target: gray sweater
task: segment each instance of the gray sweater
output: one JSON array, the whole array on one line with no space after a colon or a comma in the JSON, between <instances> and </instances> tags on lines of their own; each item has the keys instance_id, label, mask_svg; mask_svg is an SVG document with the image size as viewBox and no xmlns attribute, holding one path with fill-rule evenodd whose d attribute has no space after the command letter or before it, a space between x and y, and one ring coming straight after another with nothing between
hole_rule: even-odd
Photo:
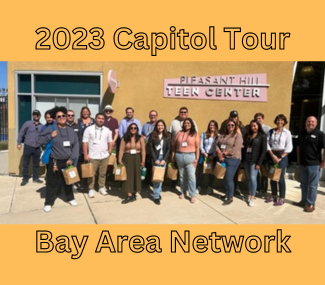
<instances>
[{"instance_id":1,"label":"gray sweater","mask_svg":"<svg viewBox=\"0 0 325 285\"><path fill-rule=\"evenodd\" d=\"M57 136L52 139L53 143L51 151L51 157L58 160L69 160L76 161L79 157L79 144L78 137L72 128L69 127L61 128L56 125L54 127L58 132ZM51 133L53 132L51 126L49 126L39 135L39 144L43 145L47 144L51 139ZM63 146L65 140L70 142L70 146Z\"/></svg>"}]
</instances>

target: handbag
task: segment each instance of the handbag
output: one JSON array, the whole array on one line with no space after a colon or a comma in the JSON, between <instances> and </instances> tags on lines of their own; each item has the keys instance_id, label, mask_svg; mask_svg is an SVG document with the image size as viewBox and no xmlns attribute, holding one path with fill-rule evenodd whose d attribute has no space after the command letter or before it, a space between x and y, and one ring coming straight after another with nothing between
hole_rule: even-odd
<instances>
[{"instance_id":1,"label":"handbag","mask_svg":"<svg viewBox=\"0 0 325 285\"><path fill-rule=\"evenodd\" d=\"M213 174L213 169L214 171L213 164L213 160L207 159L205 159L203 163L203 174Z\"/></svg>"},{"instance_id":2,"label":"handbag","mask_svg":"<svg viewBox=\"0 0 325 285\"><path fill-rule=\"evenodd\" d=\"M165 167L159 166L154 166L152 169L152 182L162 182L164 181L165 171Z\"/></svg>"},{"instance_id":3,"label":"handbag","mask_svg":"<svg viewBox=\"0 0 325 285\"><path fill-rule=\"evenodd\" d=\"M246 169L241 168L238 170L237 181L240 182L241 182L245 180L246 179L245 170Z\"/></svg>"},{"instance_id":4,"label":"handbag","mask_svg":"<svg viewBox=\"0 0 325 285\"><path fill-rule=\"evenodd\" d=\"M113 152L109 155L108 160L108 165L114 165L116 160L116 153L113 153Z\"/></svg>"},{"instance_id":5,"label":"handbag","mask_svg":"<svg viewBox=\"0 0 325 285\"><path fill-rule=\"evenodd\" d=\"M123 165L116 165L114 169L115 180L118 181L125 181L127 180L127 176L126 167Z\"/></svg>"},{"instance_id":6,"label":"handbag","mask_svg":"<svg viewBox=\"0 0 325 285\"><path fill-rule=\"evenodd\" d=\"M224 167L218 162L217 162L214 168L213 172L214 176L218 179L223 179L226 172L226 167Z\"/></svg>"},{"instance_id":7,"label":"handbag","mask_svg":"<svg viewBox=\"0 0 325 285\"><path fill-rule=\"evenodd\" d=\"M178 170L172 163L169 163L167 167L167 178L171 179L172 180L177 180Z\"/></svg>"},{"instance_id":8,"label":"handbag","mask_svg":"<svg viewBox=\"0 0 325 285\"><path fill-rule=\"evenodd\" d=\"M93 165L90 161L90 163L85 163L81 165L81 168L82 178L93 178L94 176L94 170Z\"/></svg>"},{"instance_id":9,"label":"handbag","mask_svg":"<svg viewBox=\"0 0 325 285\"><path fill-rule=\"evenodd\" d=\"M43 152L42 151L41 159L41 163L44 164L48 164L50 159L51 150L53 143L52 138L46 145ZM56 130L55 129L53 125L51 125L52 131Z\"/></svg>"},{"instance_id":10,"label":"handbag","mask_svg":"<svg viewBox=\"0 0 325 285\"><path fill-rule=\"evenodd\" d=\"M71 165L64 169L62 169L62 172L66 185L70 185L80 181L80 178L76 167Z\"/></svg>"},{"instance_id":11,"label":"handbag","mask_svg":"<svg viewBox=\"0 0 325 285\"><path fill-rule=\"evenodd\" d=\"M282 169L280 168L276 168L278 167L271 166L269 170L269 173L268 178L272 180L273 181L279 182L278 181L280 180Z\"/></svg>"}]
</instances>

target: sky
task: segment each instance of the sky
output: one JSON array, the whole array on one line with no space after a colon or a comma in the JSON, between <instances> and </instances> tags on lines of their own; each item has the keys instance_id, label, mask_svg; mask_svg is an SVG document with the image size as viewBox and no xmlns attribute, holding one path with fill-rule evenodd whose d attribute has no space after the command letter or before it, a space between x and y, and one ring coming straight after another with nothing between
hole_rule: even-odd
<instances>
[{"instance_id":1,"label":"sky","mask_svg":"<svg viewBox=\"0 0 325 285\"><path fill-rule=\"evenodd\" d=\"M7 88L7 62L0 61L0 88Z\"/></svg>"}]
</instances>

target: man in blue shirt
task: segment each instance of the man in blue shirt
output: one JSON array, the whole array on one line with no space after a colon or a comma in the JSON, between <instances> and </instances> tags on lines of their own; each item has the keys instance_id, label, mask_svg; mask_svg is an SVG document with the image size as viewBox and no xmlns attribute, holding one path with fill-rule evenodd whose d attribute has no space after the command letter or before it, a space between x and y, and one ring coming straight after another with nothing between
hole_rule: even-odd
<instances>
[{"instance_id":1,"label":"man in blue shirt","mask_svg":"<svg viewBox=\"0 0 325 285\"><path fill-rule=\"evenodd\" d=\"M21 150L22 146L22 142L24 142L23 161L23 179L21 183L21 187L27 184L29 179L28 172L29 164L31 156L33 157L33 183L43 183L43 181L39 179L39 164L41 152L41 148L39 142L39 135L41 131L42 125L40 121L41 114L39 110L34 110L32 114L33 120L28 121L24 123L19 133L17 143L17 149Z\"/></svg>"},{"instance_id":2,"label":"man in blue shirt","mask_svg":"<svg viewBox=\"0 0 325 285\"><path fill-rule=\"evenodd\" d=\"M121 120L119 128L119 135L121 139L122 139L124 135L127 130L128 126L132 123L136 123L138 126L138 134L141 135L141 131L142 129L140 121L134 118L134 109L130 107L127 107L125 111L126 112L126 116Z\"/></svg>"}]
</instances>

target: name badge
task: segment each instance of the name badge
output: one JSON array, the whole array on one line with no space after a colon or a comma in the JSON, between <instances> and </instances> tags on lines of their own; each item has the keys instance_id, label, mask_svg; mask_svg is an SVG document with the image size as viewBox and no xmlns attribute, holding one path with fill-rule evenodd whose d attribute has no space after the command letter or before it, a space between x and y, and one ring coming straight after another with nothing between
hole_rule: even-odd
<instances>
[{"instance_id":1,"label":"name badge","mask_svg":"<svg viewBox=\"0 0 325 285\"><path fill-rule=\"evenodd\" d=\"M93 142L93 144L99 144L99 140L97 139L96 138Z\"/></svg>"},{"instance_id":2,"label":"name badge","mask_svg":"<svg viewBox=\"0 0 325 285\"><path fill-rule=\"evenodd\" d=\"M156 148L156 150L160 150L161 149L161 145L157 145Z\"/></svg>"},{"instance_id":3,"label":"name badge","mask_svg":"<svg viewBox=\"0 0 325 285\"><path fill-rule=\"evenodd\" d=\"M63 141L63 146L66 147L70 147L70 141Z\"/></svg>"},{"instance_id":4,"label":"name badge","mask_svg":"<svg viewBox=\"0 0 325 285\"><path fill-rule=\"evenodd\" d=\"M251 153L252 152L252 148L250 147L247 148L247 153Z\"/></svg>"},{"instance_id":5,"label":"name badge","mask_svg":"<svg viewBox=\"0 0 325 285\"><path fill-rule=\"evenodd\" d=\"M223 150L227 149L226 148L226 145L225 144L221 144L220 148Z\"/></svg>"},{"instance_id":6,"label":"name badge","mask_svg":"<svg viewBox=\"0 0 325 285\"><path fill-rule=\"evenodd\" d=\"M182 147L187 147L187 142L182 142Z\"/></svg>"},{"instance_id":7,"label":"name badge","mask_svg":"<svg viewBox=\"0 0 325 285\"><path fill-rule=\"evenodd\" d=\"M312 138L316 138L316 136L315 135L311 135Z\"/></svg>"},{"instance_id":8,"label":"name badge","mask_svg":"<svg viewBox=\"0 0 325 285\"><path fill-rule=\"evenodd\" d=\"M74 129L75 132L78 132L80 130L78 129Z\"/></svg>"},{"instance_id":9,"label":"name badge","mask_svg":"<svg viewBox=\"0 0 325 285\"><path fill-rule=\"evenodd\" d=\"M137 154L136 149L131 149L130 152L130 154L136 154L136 152Z\"/></svg>"}]
</instances>

